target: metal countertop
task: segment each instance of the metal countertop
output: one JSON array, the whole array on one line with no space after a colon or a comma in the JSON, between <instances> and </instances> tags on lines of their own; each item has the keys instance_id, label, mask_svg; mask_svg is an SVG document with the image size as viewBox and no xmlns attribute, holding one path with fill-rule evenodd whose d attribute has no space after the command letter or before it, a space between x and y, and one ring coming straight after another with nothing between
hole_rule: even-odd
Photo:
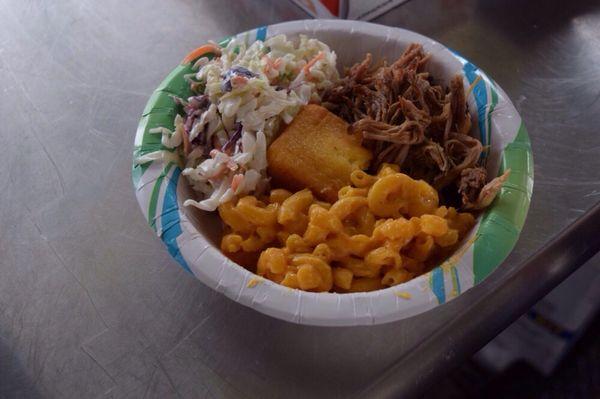
<instances>
[{"instance_id":1,"label":"metal countertop","mask_svg":"<svg viewBox=\"0 0 600 399\"><path fill-rule=\"evenodd\" d=\"M0 141L5 165L0 170L0 389L0 397L250 397L344 397L363 388L410 349L495 289L517 265L600 199L600 32L600 5L593 1L481 1L413 0L374 21L414 30L457 50L493 77L511 97L530 132L535 162L534 195L525 228L513 253L485 282L438 309L407 320L381 326L350 328L321 328L296 325L269 318L213 292L177 266L142 217L132 189L130 174L132 141L140 114L151 92L186 53L204 42L266 24L307 17L303 12L284 1L93 1L89 0L23 1L0 0Z\"/></svg>"}]
</instances>

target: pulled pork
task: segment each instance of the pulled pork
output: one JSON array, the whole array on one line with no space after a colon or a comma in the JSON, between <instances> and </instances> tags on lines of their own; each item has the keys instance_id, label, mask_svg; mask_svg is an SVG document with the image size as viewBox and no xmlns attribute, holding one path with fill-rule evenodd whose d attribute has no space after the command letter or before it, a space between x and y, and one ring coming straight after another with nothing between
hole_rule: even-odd
<instances>
[{"instance_id":1,"label":"pulled pork","mask_svg":"<svg viewBox=\"0 0 600 399\"><path fill-rule=\"evenodd\" d=\"M402 171L416 178L425 180L437 189L458 197L462 207L470 209L480 209L490 204L505 179L497 178L486 186L487 174L481 164L481 155L484 149L480 141L470 135L471 121L462 75L457 75L452 78L447 90L435 84L429 73L424 69L430 57L419 44L411 44L395 63L372 67L372 56L368 53L363 61L352 66L338 83L324 93L322 97L322 105L350 123L352 131L362 132L363 144L372 151L374 156L371 168L375 172L382 163L394 163L400 165Z\"/></svg>"}]
</instances>

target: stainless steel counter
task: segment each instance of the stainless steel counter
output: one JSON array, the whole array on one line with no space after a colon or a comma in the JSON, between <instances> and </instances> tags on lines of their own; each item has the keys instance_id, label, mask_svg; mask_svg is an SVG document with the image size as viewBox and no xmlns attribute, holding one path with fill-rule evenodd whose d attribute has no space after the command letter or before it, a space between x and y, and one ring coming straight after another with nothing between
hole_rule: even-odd
<instances>
[{"instance_id":1,"label":"stainless steel counter","mask_svg":"<svg viewBox=\"0 0 600 399\"><path fill-rule=\"evenodd\" d=\"M361 389L411 348L494 290L519 263L600 199L600 25L600 6L593 1L474 1L414 0L375 21L411 29L447 44L488 72L507 92L522 115L531 137L535 162L534 197L523 234L510 258L487 281L434 311L394 324L356 328L315 328L281 322L241 306L208 289L177 266L142 217L131 187L130 171L132 142L139 116L150 93L187 52L199 44L260 25L307 17L285 1L93 1L89 0L25 1L0 0L0 141L4 163L0 171L0 369L0 397L186 397L290 397L344 397Z\"/></svg>"}]
</instances>

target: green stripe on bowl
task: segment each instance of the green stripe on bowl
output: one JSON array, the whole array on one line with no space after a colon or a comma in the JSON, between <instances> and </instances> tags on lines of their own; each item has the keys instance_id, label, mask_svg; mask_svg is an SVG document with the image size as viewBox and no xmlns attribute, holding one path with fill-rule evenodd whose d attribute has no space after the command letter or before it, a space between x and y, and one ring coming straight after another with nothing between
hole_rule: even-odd
<instances>
[{"instance_id":1,"label":"green stripe on bowl","mask_svg":"<svg viewBox=\"0 0 600 399\"><path fill-rule=\"evenodd\" d=\"M162 90L153 92L146 105L141 116L145 116L153 112L160 111L167 111L177 109L181 107L175 105L173 98L172 99L173 94Z\"/></svg>"},{"instance_id":2,"label":"green stripe on bowl","mask_svg":"<svg viewBox=\"0 0 600 399\"><path fill-rule=\"evenodd\" d=\"M490 213L481 224L478 232L483 231L475 243L473 259L474 284L478 284L494 270L508 255L514 246L518 236L519 232L516 227L511 225L496 217L491 211Z\"/></svg>"},{"instance_id":3,"label":"green stripe on bowl","mask_svg":"<svg viewBox=\"0 0 600 399\"><path fill-rule=\"evenodd\" d=\"M172 131L175 129L174 120L176 113L175 108L168 110L155 111L141 118L138 128L141 132L142 136L140 145L136 147L137 155L143 155L154 151L163 150L167 149L161 144L162 135L158 133L150 133L149 130L159 127L164 127Z\"/></svg>"},{"instance_id":4,"label":"green stripe on bowl","mask_svg":"<svg viewBox=\"0 0 600 399\"><path fill-rule=\"evenodd\" d=\"M136 142L141 141L134 147L133 156L134 162L132 168L132 182L136 188L142 176L153 162L149 162L139 165L135 163L135 159L143 155L158 151L164 151L173 152L177 149L172 149L164 147L161 142L162 135L158 133L149 133L149 130L158 127L164 127L170 130L174 131L174 119L177 112L172 104L172 109L153 110L148 114L142 117L138 125L138 133L140 137L136 137Z\"/></svg>"},{"instance_id":5,"label":"green stripe on bowl","mask_svg":"<svg viewBox=\"0 0 600 399\"><path fill-rule=\"evenodd\" d=\"M138 125L138 132L136 135L136 144L133 152L132 179L133 183L136 188L142 176L153 162L147 162L143 164L136 164L135 160L139 157L152 152L164 150L167 151L174 151L174 149L168 149L162 145L161 141L162 135L149 133L150 129L163 126L173 131L174 127L173 121L174 117L174 111L165 110L153 114L149 114L142 117Z\"/></svg>"},{"instance_id":6,"label":"green stripe on bowl","mask_svg":"<svg viewBox=\"0 0 600 399\"><path fill-rule=\"evenodd\" d=\"M532 190L531 175L530 171L533 169L530 166L532 162L531 152L526 149L511 145L506 149L502 160L501 167L503 171L509 168L511 169L510 175L504 186L523 191L526 195L531 196Z\"/></svg>"},{"instance_id":7,"label":"green stripe on bowl","mask_svg":"<svg viewBox=\"0 0 600 399\"><path fill-rule=\"evenodd\" d=\"M534 166L531 145L527 131L523 123L521 123L517 135L512 143L509 144L504 150L501 161L501 171L511 168L511 174L505 186L507 186L524 191L530 199L533 188L533 180Z\"/></svg>"},{"instance_id":8,"label":"green stripe on bowl","mask_svg":"<svg viewBox=\"0 0 600 399\"><path fill-rule=\"evenodd\" d=\"M514 140L513 143L521 143L526 145L530 148L530 141L528 133L523 123L521 123L517 135Z\"/></svg>"},{"instance_id":9,"label":"green stripe on bowl","mask_svg":"<svg viewBox=\"0 0 600 399\"><path fill-rule=\"evenodd\" d=\"M460 280L459 279L457 268L453 265L450 269L451 276L452 280L452 287L453 285L452 296L454 297L458 296L461 292Z\"/></svg>"},{"instance_id":10,"label":"green stripe on bowl","mask_svg":"<svg viewBox=\"0 0 600 399\"><path fill-rule=\"evenodd\" d=\"M195 72L192 68L191 64L177 66L161 83L155 91L164 92L179 96L185 98L189 97L192 93L188 83L183 76Z\"/></svg>"},{"instance_id":11,"label":"green stripe on bowl","mask_svg":"<svg viewBox=\"0 0 600 399\"><path fill-rule=\"evenodd\" d=\"M525 221L531 198L533 177L533 162L529 139L525 126L521 124L515 140L506 147L501 156L501 166L499 174L510 168L512 173L495 200L483 217L477 232L478 238L475 242L474 247L473 261L474 283L477 284L490 274L508 255L514 246Z\"/></svg>"},{"instance_id":12,"label":"green stripe on bowl","mask_svg":"<svg viewBox=\"0 0 600 399\"><path fill-rule=\"evenodd\" d=\"M156 144L148 144L143 146L135 147L134 150L134 159L152 152L159 151L175 152L177 150L174 148L169 148L165 147L160 143Z\"/></svg>"},{"instance_id":13,"label":"green stripe on bowl","mask_svg":"<svg viewBox=\"0 0 600 399\"><path fill-rule=\"evenodd\" d=\"M158 200L158 196L160 192L160 188L165 177L173 165L173 163L169 161L155 182L151 195L149 204L148 213L148 222L155 232L156 230L156 212Z\"/></svg>"}]
</instances>

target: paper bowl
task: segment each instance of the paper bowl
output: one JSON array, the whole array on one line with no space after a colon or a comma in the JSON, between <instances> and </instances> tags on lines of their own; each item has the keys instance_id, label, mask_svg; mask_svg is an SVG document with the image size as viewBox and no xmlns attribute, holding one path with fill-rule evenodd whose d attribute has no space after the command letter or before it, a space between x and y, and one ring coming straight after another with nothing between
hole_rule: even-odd
<instances>
[{"instance_id":1,"label":"paper bowl","mask_svg":"<svg viewBox=\"0 0 600 399\"><path fill-rule=\"evenodd\" d=\"M483 144L490 146L487 163L488 172L493 177L510 167L510 177L491 207L480 217L470 235L451 258L431 271L403 284L374 292L343 294L306 292L285 287L259 277L226 258L219 249L221 224L216 213L209 214L181 205L185 199L192 196L191 190L175 159L133 166L132 177L138 201L149 224L166 245L169 252L182 267L205 284L238 302L268 315L296 323L329 326L369 325L395 321L430 310L454 298L479 283L501 263L513 248L524 223L529 205L533 186L533 164L529 138L519 115L503 90L481 70L454 52L435 41L410 31L362 22L335 20L308 20L283 23L260 28L236 35L249 43L283 33L293 38L302 33L325 41L338 55L338 66L350 66L370 51L376 60L384 56L388 60L395 60L410 42L419 42L432 56L429 69L436 78L447 82L456 73L464 73L466 86L481 76L468 100L475 134L479 136ZM170 95L185 97L191 95L183 75L191 72L190 63L177 66L156 89L145 108L135 138L134 159L140 155L161 149L160 135L148 133L151 128L162 126L172 129L176 109Z\"/></svg>"}]
</instances>

